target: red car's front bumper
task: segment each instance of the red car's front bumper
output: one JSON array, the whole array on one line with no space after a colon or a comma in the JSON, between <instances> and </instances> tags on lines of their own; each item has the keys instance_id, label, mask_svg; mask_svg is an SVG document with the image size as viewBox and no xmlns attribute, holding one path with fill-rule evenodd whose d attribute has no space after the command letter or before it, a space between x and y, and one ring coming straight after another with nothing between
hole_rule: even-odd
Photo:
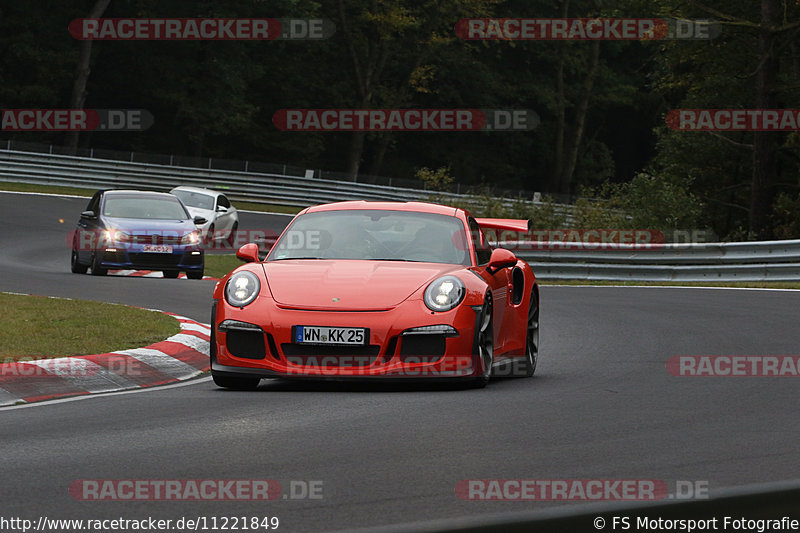
<instances>
[{"instance_id":1,"label":"red car's front bumper","mask_svg":"<svg viewBox=\"0 0 800 533\"><path fill-rule=\"evenodd\" d=\"M289 309L278 307L272 299L261 297L243 309L232 307L222 299L214 302L211 363L213 374L242 377L385 378L453 378L479 376L484 372L483 363L476 350L476 328L480 307L463 304L448 312L432 313L420 299L409 299L392 309L383 311L334 311ZM362 346L342 346L299 344L293 342L292 327L297 325L369 329L368 345ZM447 332L430 333L413 329L426 326L452 326Z\"/></svg>"}]
</instances>

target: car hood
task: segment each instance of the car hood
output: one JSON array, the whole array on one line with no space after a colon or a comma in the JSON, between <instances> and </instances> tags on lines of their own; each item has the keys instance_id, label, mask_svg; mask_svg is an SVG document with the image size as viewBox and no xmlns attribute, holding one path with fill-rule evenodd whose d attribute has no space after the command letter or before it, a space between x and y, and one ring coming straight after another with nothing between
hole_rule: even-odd
<instances>
[{"instance_id":1,"label":"car hood","mask_svg":"<svg viewBox=\"0 0 800 533\"><path fill-rule=\"evenodd\" d=\"M463 266L446 264L358 260L283 260L262 263L272 295L278 305L300 309L377 310L393 308L408 298L421 287L442 275L463 269Z\"/></svg>"},{"instance_id":2,"label":"car hood","mask_svg":"<svg viewBox=\"0 0 800 533\"><path fill-rule=\"evenodd\" d=\"M182 235L188 231L192 231L196 229L192 220L135 219L128 218L106 217L103 217L104 225L109 228L140 234L160 233L167 232Z\"/></svg>"},{"instance_id":3,"label":"car hood","mask_svg":"<svg viewBox=\"0 0 800 533\"><path fill-rule=\"evenodd\" d=\"M192 217L200 216L209 220L213 219L215 213L213 210L194 207L186 206L186 208Z\"/></svg>"}]
</instances>

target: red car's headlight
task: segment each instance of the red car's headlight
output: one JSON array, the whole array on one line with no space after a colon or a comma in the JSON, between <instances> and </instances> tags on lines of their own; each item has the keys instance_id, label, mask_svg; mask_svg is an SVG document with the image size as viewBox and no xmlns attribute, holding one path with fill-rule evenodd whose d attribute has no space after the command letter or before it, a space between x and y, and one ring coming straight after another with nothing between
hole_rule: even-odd
<instances>
[{"instance_id":1,"label":"red car's headlight","mask_svg":"<svg viewBox=\"0 0 800 533\"><path fill-rule=\"evenodd\" d=\"M465 295L465 285L457 276L448 275L439 278L432 282L426 289L424 295L424 300L427 307L433 311L443 312L454 308L462 301Z\"/></svg>"},{"instance_id":2,"label":"red car's headlight","mask_svg":"<svg viewBox=\"0 0 800 533\"><path fill-rule=\"evenodd\" d=\"M225 299L230 305L241 308L252 302L256 297L260 290L260 282L257 276L251 272L244 270L231 275L225 287Z\"/></svg>"}]
</instances>

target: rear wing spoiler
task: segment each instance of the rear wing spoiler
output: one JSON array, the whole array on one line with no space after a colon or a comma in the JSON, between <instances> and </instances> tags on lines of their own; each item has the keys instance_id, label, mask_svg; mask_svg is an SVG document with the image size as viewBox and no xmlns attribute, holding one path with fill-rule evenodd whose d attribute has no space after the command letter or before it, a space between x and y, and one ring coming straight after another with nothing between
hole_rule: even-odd
<instances>
[{"instance_id":1,"label":"rear wing spoiler","mask_svg":"<svg viewBox=\"0 0 800 533\"><path fill-rule=\"evenodd\" d=\"M531 220L513 219L479 218L475 218L476 221L482 230L493 230L496 232L509 231L521 233L527 233L531 231Z\"/></svg>"}]
</instances>

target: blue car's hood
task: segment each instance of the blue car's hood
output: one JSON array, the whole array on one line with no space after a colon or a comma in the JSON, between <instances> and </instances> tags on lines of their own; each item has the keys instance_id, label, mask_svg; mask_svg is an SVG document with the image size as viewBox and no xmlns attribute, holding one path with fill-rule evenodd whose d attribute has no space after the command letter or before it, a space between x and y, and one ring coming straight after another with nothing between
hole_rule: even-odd
<instances>
[{"instance_id":1,"label":"blue car's hood","mask_svg":"<svg viewBox=\"0 0 800 533\"><path fill-rule=\"evenodd\" d=\"M157 234L170 233L181 235L196 229L193 220L171 220L149 219L139 219L108 217L107 216L102 218L106 227L128 232L144 235L153 233Z\"/></svg>"}]
</instances>

